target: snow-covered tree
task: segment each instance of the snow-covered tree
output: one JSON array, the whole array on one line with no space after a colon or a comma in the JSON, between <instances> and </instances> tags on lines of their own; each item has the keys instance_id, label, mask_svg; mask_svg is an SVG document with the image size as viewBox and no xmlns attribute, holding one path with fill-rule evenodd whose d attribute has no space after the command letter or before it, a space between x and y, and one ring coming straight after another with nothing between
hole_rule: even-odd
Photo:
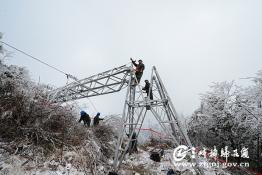
<instances>
[{"instance_id":1,"label":"snow-covered tree","mask_svg":"<svg viewBox=\"0 0 262 175\"><path fill-rule=\"evenodd\" d=\"M260 106L262 97L262 74L260 71L253 81L255 82L253 85L247 88L242 88L238 86L233 82L228 82L214 83L211 87L211 91L201 95L201 108L200 108L194 112L189 123L189 134L196 144L203 144L209 147L217 146L219 149L227 146L231 149L240 149L244 146L248 147L252 158L256 158L260 156L258 154L261 148L261 144L258 139L261 137L262 111Z\"/></svg>"},{"instance_id":2,"label":"snow-covered tree","mask_svg":"<svg viewBox=\"0 0 262 175\"><path fill-rule=\"evenodd\" d=\"M1 41L0 43L0 62L1 62L6 58L11 57L11 55L12 53L6 50L3 45ZM3 35L0 31L0 42L2 39Z\"/></svg>"},{"instance_id":3,"label":"snow-covered tree","mask_svg":"<svg viewBox=\"0 0 262 175\"><path fill-rule=\"evenodd\" d=\"M1 62L1 58L3 53L3 47L1 41L0 44L0 60ZM0 31L0 42L2 38L2 33Z\"/></svg>"}]
</instances>

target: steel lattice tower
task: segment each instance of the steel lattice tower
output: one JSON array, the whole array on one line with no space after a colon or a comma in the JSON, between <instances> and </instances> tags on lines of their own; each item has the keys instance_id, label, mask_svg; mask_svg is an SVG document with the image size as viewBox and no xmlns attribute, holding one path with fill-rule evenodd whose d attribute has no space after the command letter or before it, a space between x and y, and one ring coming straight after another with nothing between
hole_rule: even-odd
<instances>
[{"instance_id":1,"label":"steel lattice tower","mask_svg":"<svg viewBox=\"0 0 262 175\"><path fill-rule=\"evenodd\" d=\"M152 90L153 95L154 99L152 100L144 94L140 85L135 86L136 79L134 72L131 72L129 79L125 102L122 117L122 127L119 135L115 153L114 164L114 170L117 171L123 160L127 152L132 152L131 143L134 139L132 136L135 132L137 138L147 113L151 112L162 128L166 135L168 135L175 146L182 144L191 147L192 145L188 137L181 124L172 102L160 77L155 67L153 67L151 75L150 85L150 91ZM128 135L128 139L125 144L126 133Z\"/></svg>"},{"instance_id":2,"label":"steel lattice tower","mask_svg":"<svg viewBox=\"0 0 262 175\"><path fill-rule=\"evenodd\" d=\"M183 126L182 125L169 95L155 67L152 68L150 83L150 91L152 90L154 99L152 100L143 93L141 85L137 85L137 80L132 66L123 65L119 67L103 72L81 80L74 79L75 81L55 90L50 93L49 98L57 103L61 103L74 100L113 93L117 92L126 87L127 89L122 116L122 122L115 151L113 166L114 171L118 171L121 164L124 159L126 154L132 152L131 145L132 141L136 141L147 113L151 112L165 133L171 140L175 147L182 144L192 148L192 145ZM198 173L203 174L200 169L195 169ZM134 133L136 134L136 138L131 139Z\"/></svg>"}]
</instances>

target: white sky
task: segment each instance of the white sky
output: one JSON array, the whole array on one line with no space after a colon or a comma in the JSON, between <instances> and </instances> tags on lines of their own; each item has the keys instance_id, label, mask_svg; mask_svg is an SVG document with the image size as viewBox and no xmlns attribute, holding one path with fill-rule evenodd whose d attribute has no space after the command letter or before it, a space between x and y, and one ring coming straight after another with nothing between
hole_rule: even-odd
<instances>
[{"instance_id":1,"label":"white sky","mask_svg":"<svg viewBox=\"0 0 262 175\"><path fill-rule=\"evenodd\" d=\"M262 69L262 0L256 0L144 0L64 0L0 0L0 32L4 32L4 41L32 54L57 67L80 78L83 78L128 63L130 57L143 59L146 67L143 79L149 77L152 65L156 66L179 113L190 114L199 106L199 94L208 90L208 86L213 82L235 80L241 84L245 84L247 80L238 80L242 77L253 76L257 71ZM7 63L14 64L27 67L33 77L37 82L39 75L42 82L60 86L66 84L65 76L16 52L12 58L7 59ZM102 113L121 113L124 99L124 92L117 94L91 98L98 110ZM91 106L89 111L94 112ZM89 104L87 100L82 101Z\"/></svg>"}]
</instances>

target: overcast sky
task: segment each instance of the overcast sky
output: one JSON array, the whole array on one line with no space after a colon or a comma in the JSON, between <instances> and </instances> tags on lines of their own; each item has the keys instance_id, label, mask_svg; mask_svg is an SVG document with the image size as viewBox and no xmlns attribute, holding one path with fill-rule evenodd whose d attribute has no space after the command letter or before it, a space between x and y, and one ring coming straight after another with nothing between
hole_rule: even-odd
<instances>
[{"instance_id":1,"label":"overcast sky","mask_svg":"<svg viewBox=\"0 0 262 175\"><path fill-rule=\"evenodd\" d=\"M134 0L37 0L0 0L0 32L4 33L3 40L59 68L80 78L84 78L97 73L128 63L130 57L143 60L146 66L145 73L143 79L148 78L153 65L156 66L166 86L178 112L189 116L199 105L199 94L207 91L212 82L236 80L239 84L245 84L245 80L238 80L242 77L253 76L257 71L262 69L262 0L256 0ZM14 51L14 56L5 62L27 67L35 81L40 77L42 83L47 83L57 86L63 86L66 82L65 76ZM122 113L125 91L118 94L91 98L97 109L103 113ZM94 109L89 105L89 110L94 113ZM89 104L88 100L82 102Z\"/></svg>"}]
</instances>

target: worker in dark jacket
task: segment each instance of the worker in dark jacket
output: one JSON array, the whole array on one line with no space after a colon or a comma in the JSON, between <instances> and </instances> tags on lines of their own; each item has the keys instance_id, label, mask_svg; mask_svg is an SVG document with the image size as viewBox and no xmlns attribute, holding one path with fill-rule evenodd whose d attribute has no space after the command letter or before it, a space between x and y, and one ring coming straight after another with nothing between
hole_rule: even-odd
<instances>
[{"instance_id":1,"label":"worker in dark jacket","mask_svg":"<svg viewBox=\"0 0 262 175\"><path fill-rule=\"evenodd\" d=\"M137 63L135 62L137 61L135 61L131 58L130 59L135 67L137 67L135 69L135 73L137 81L138 82L134 84L136 84L139 83L143 74L143 72L145 68L145 67L142 60L139 60L137 65Z\"/></svg>"},{"instance_id":2,"label":"worker in dark jacket","mask_svg":"<svg viewBox=\"0 0 262 175\"><path fill-rule=\"evenodd\" d=\"M84 123L84 125L90 127L91 119L89 115L89 113L88 115L85 111L81 111L80 114L79 124L82 120Z\"/></svg>"},{"instance_id":3,"label":"worker in dark jacket","mask_svg":"<svg viewBox=\"0 0 262 175\"><path fill-rule=\"evenodd\" d=\"M153 100L153 97L152 88L150 89L151 84L150 84L148 80L145 80L145 86L141 89L143 90L147 93L147 97L151 98L149 99L152 100Z\"/></svg>"},{"instance_id":4,"label":"worker in dark jacket","mask_svg":"<svg viewBox=\"0 0 262 175\"><path fill-rule=\"evenodd\" d=\"M94 126L97 126L98 125L100 120L104 120L101 118L99 118L100 114L99 111L94 118Z\"/></svg>"},{"instance_id":5,"label":"worker in dark jacket","mask_svg":"<svg viewBox=\"0 0 262 175\"><path fill-rule=\"evenodd\" d=\"M131 145L131 147L132 151L137 152L138 152L137 145L137 136L135 132L134 132L132 136Z\"/></svg>"},{"instance_id":6,"label":"worker in dark jacket","mask_svg":"<svg viewBox=\"0 0 262 175\"><path fill-rule=\"evenodd\" d=\"M135 131L132 135L130 142L130 146L128 150L127 149L127 153L128 151L130 156L133 152L138 152L137 145L137 136ZM127 134L127 137L130 137L130 134Z\"/></svg>"}]
</instances>

